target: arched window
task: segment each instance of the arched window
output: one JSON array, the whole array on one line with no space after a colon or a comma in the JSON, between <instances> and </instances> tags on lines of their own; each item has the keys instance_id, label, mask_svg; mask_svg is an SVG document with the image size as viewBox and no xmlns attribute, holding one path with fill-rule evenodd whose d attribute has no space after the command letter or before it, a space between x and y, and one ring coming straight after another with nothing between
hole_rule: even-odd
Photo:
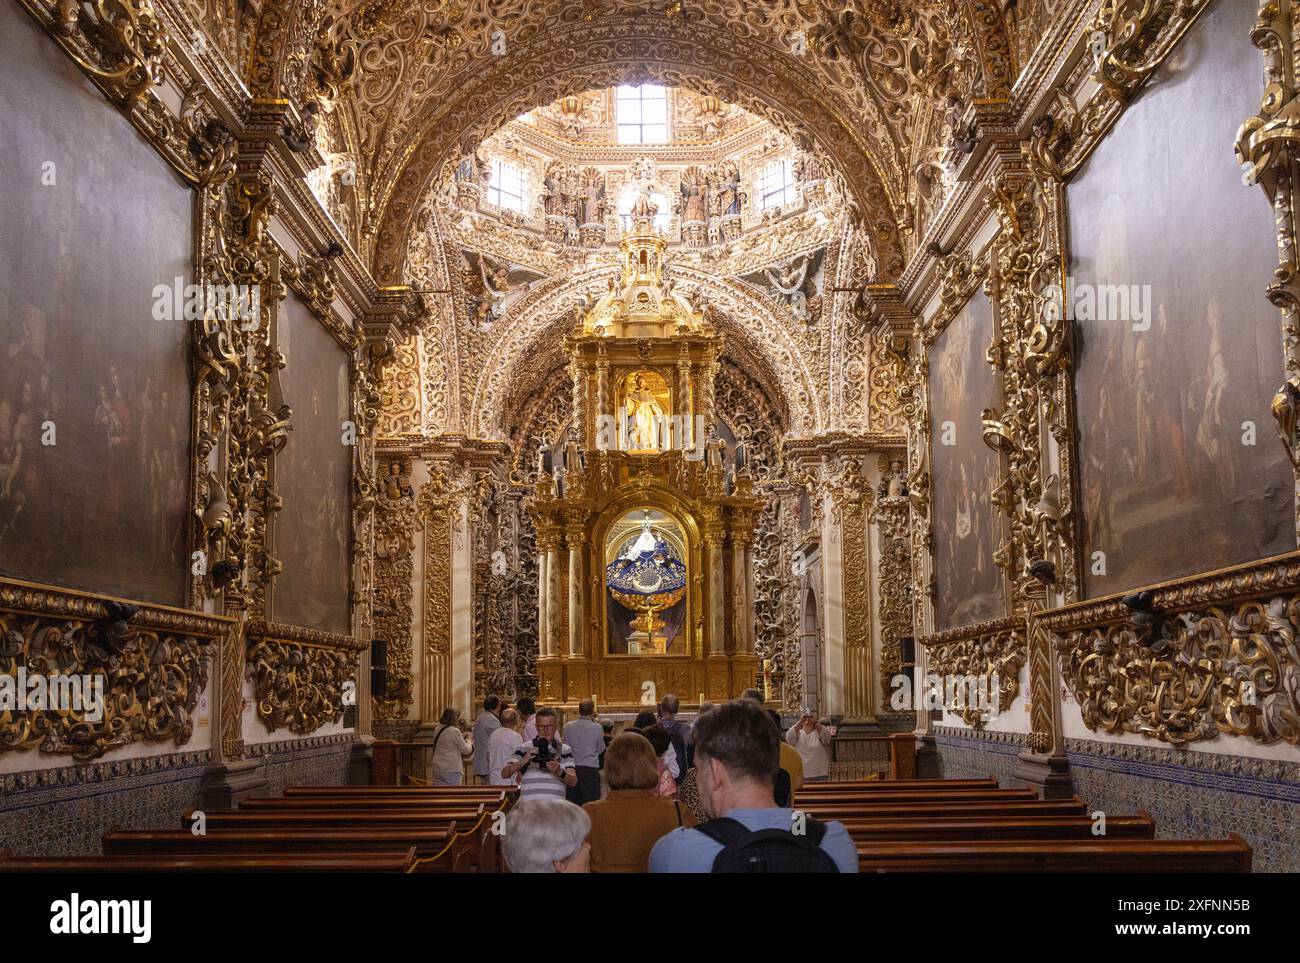
<instances>
[{"instance_id":1,"label":"arched window","mask_svg":"<svg viewBox=\"0 0 1300 963\"><path fill-rule=\"evenodd\" d=\"M500 209L511 210L522 213L524 208L525 179L523 170L512 164L495 158L492 162L491 174L488 187L488 203Z\"/></svg>"},{"instance_id":2,"label":"arched window","mask_svg":"<svg viewBox=\"0 0 1300 963\"><path fill-rule=\"evenodd\" d=\"M620 86L617 91L616 112L618 131L619 144L666 143L668 139L667 95L664 86L646 84L638 86Z\"/></svg>"},{"instance_id":3,"label":"arched window","mask_svg":"<svg viewBox=\"0 0 1300 963\"><path fill-rule=\"evenodd\" d=\"M791 162L787 160L780 160L767 165L760 174L757 185L757 192L760 212L793 204L795 200L795 185Z\"/></svg>"}]
</instances>

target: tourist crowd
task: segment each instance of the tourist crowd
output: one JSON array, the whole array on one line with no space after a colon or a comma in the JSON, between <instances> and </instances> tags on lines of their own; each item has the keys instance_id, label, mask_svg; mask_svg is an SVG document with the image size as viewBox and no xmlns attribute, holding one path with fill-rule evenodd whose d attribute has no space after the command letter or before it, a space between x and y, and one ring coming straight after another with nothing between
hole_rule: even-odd
<instances>
[{"instance_id":1,"label":"tourist crowd","mask_svg":"<svg viewBox=\"0 0 1300 963\"><path fill-rule=\"evenodd\" d=\"M592 699L580 702L578 716L560 728L556 712L525 697L512 707L490 694L473 725L472 745L465 742L449 708L434 735L434 781L439 784L458 784L464 759L473 754L472 771L478 783L519 788L519 800L506 815L502 844L511 872L857 872L857 857L853 842L840 822L822 823L790 808L791 799L803 782L827 779L830 732L808 709L784 734L779 715L763 707L760 693L751 688L734 701L717 706L703 702L693 724L679 719L678 697L666 695L655 711L642 711L622 733L613 735L613 720L599 720Z\"/></svg>"}]
</instances>

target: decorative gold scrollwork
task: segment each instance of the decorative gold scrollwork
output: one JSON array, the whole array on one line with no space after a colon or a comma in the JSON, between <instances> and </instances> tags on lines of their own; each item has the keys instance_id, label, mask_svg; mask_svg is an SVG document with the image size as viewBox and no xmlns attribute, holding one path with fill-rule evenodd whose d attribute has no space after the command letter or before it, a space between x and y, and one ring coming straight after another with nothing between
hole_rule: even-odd
<instances>
[{"instance_id":1,"label":"decorative gold scrollwork","mask_svg":"<svg viewBox=\"0 0 1300 963\"><path fill-rule=\"evenodd\" d=\"M1136 733L1175 745L1216 739L1220 733L1246 737L1264 745L1281 741L1300 746L1300 693L1295 684L1300 668L1297 640L1300 627L1300 557L1293 554L1278 560L1252 563L1205 576L1164 584L1126 598L1111 597L1054 610L1040 617L1060 659L1063 679L1077 700L1086 726L1113 734Z\"/></svg>"},{"instance_id":2,"label":"decorative gold scrollwork","mask_svg":"<svg viewBox=\"0 0 1300 963\"><path fill-rule=\"evenodd\" d=\"M0 708L0 751L32 751L71 756L80 763L100 757L109 751L136 743L172 740L177 747L187 744L193 732L193 712L207 683L209 644L232 630L228 620L56 590L0 579L0 675L28 679L28 692L14 693L26 700L24 707ZM91 689L78 682L82 704L33 708L30 704L33 680L42 679L49 699L73 677L88 677ZM103 702L92 698L98 688Z\"/></svg>"},{"instance_id":3,"label":"decorative gold scrollwork","mask_svg":"<svg viewBox=\"0 0 1300 963\"><path fill-rule=\"evenodd\" d=\"M54 30L60 36L68 40L78 34L85 38L96 59L92 61L75 49L68 50L80 66L110 89L122 105L128 109L140 101L152 86L161 83L163 75L162 66L166 35L150 0L57 0L53 13Z\"/></svg>"},{"instance_id":4,"label":"decorative gold scrollwork","mask_svg":"<svg viewBox=\"0 0 1300 963\"><path fill-rule=\"evenodd\" d=\"M997 713L1008 711L1019 693L1019 674L1026 661L1025 625L1021 620L997 620L938 634L917 640L927 651L927 674L951 679L982 680L990 697L997 693ZM949 711L958 714L969 727L979 729L984 727L989 717L988 707L973 705L964 696L971 689L969 685L958 688L962 695L956 704L944 706Z\"/></svg>"},{"instance_id":5,"label":"decorative gold scrollwork","mask_svg":"<svg viewBox=\"0 0 1300 963\"><path fill-rule=\"evenodd\" d=\"M1285 381L1272 400L1271 408L1281 440L1293 465L1300 469L1300 439L1297 435L1297 430L1300 426L1300 376L1294 376Z\"/></svg>"},{"instance_id":6,"label":"decorative gold scrollwork","mask_svg":"<svg viewBox=\"0 0 1300 963\"><path fill-rule=\"evenodd\" d=\"M1094 66L1091 76L1098 86L1086 102L1078 105L1069 91L1058 89L1054 107L1034 124L1028 159L1037 173L1061 182L1075 173L1140 88L1162 64L1192 24L1212 0L1109 0L1101 5L1085 32Z\"/></svg>"},{"instance_id":7,"label":"decorative gold scrollwork","mask_svg":"<svg viewBox=\"0 0 1300 963\"><path fill-rule=\"evenodd\" d=\"M272 733L283 726L300 735L310 734L326 724L341 721L349 686L355 699L357 654L366 644L345 636L262 622L252 622L246 634L250 642L247 661L249 675L253 678L257 713Z\"/></svg>"}]
</instances>

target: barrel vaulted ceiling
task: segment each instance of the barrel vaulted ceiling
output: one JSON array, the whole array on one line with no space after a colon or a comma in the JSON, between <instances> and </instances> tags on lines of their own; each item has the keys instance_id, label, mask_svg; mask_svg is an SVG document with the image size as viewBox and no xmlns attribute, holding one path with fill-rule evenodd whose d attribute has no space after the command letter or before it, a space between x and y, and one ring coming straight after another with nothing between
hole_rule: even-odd
<instances>
[{"instance_id":1,"label":"barrel vaulted ceiling","mask_svg":"<svg viewBox=\"0 0 1300 963\"><path fill-rule=\"evenodd\" d=\"M938 162L959 137L958 121L968 105L981 99L1006 97L1056 0L516 0L191 0L256 99L289 99L325 126L334 157L346 157L352 191L348 238L382 285L411 282L411 247L431 248L442 263L426 281L445 285L453 270L439 217L430 215L429 196L466 154L512 119L567 95L624 84L657 83L709 94L769 121L819 158L845 200L846 236L864 250L841 252L842 263L869 264L870 277L852 276L854 284L899 277L934 209ZM789 355L765 354L771 371L786 372L780 404L807 414L812 431L835 425L843 391L825 383L829 352L793 343ZM458 420L472 431L485 415L468 398L494 394L488 382L510 372L483 370L476 385L465 384ZM829 313L831 325L852 325L852 312L846 305ZM508 357L529 339L520 332L495 353Z\"/></svg>"}]
</instances>

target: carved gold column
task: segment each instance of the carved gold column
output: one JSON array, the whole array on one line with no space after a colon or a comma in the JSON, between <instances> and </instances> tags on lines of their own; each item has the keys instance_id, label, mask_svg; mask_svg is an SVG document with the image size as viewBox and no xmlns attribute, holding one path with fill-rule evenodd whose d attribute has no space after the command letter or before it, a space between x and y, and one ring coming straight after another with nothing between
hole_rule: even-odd
<instances>
[{"instance_id":1,"label":"carved gold column","mask_svg":"<svg viewBox=\"0 0 1300 963\"><path fill-rule=\"evenodd\" d=\"M582 528L568 528L565 532L569 558L568 602L569 620L569 657L574 658L584 657L584 632L583 580L581 569L584 532Z\"/></svg>"},{"instance_id":2,"label":"carved gold column","mask_svg":"<svg viewBox=\"0 0 1300 963\"><path fill-rule=\"evenodd\" d=\"M743 556L743 594L741 606L744 614L744 651L749 654L754 654L756 649L755 626L756 621L754 581L754 547L752 535L745 540Z\"/></svg>"},{"instance_id":3,"label":"carved gold column","mask_svg":"<svg viewBox=\"0 0 1300 963\"><path fill-rule=\"evenodd\" d=\"M848 473L847 482L836 494L835 506L843 534L842 551L842 578L845 657L844 709L847 720L866 719L872 715L871 657L871 629L869 588L870 580L866 518L867 503L870 493L862 487L860 474L854 469Z\"/></svg>"},{"instance_id":4,"label":"carved gold column","mask_svg":"<svg viewBox=\"0 0 1300 963\"><path fill-rule=\"evenodd\" d=\"M708 580L708 621L710 638L709 653L711 657L725 657L725 604L723 568L723 548L725 536L720 520L714 519L709 522L705 532L706 561Z\"/></svg>"},{"instance_id":5,"label":"carved gold column","mask_svg":"<svg viewBox=\"0 0 1300 963\"><path fill-rule=\"evenodd\" d=\"M551 655L549 629L549 620L547 614L547 588L549 584L548 567L548 555L543 537L539 534L537 539L538 551L538 620L539 656L546 657Z\"/></svg>"},{"instance_id":6,"label":"carved gold column","mask_svg":"<svg viewBox=\"0 0 1300 963\"><path fill-rule=\"evenodd\" d=\"M586 418L589 369L584 365L574 363L570 368L572 383L571 439L585 446L591 446L591 442L586 436L587 427L590 421Z\"/></svg>"},{"instance_id":7,"label":"carved gold column","mask_svg":"<svg viewBox=\"0 0 1300 963\"><path fill-rule=\"evenodd\" d=\"M603 344L597 347L596 379L597 409L594 419L590 419L594 429L593 448L603 445L612 449L618 447L615 438L600 439L600 420L613 415L610 399L610 380L607 350Z\"/></svg>"},{"instance_id":8,"label":"carved gold column","mask_svg":"<svg viewBox=\"0 0 1300 963\"><path fill-rule=\"evenodd\" d=\"M675 440L681 449L692 448L695 443L690 386L690 373L691 365L688 345L682 345L679 350L679 357L677 365L678 397L675 414L680 417L681 437Z\"/></svg>"},{"instance_id":9,"label":"carved gold column","mask_svg":"<svg viewBox=\"0 0 1300 963\"><path fill-rule=\"evenodd\" d=\"M734 650L739 653L747 652L747 643L745 629L745 621L746 615L744 603L746 594L745 577L745 556L746 546L737 533L733 531L731 539L732 575L731 603L732 621L732 636L734 640Z\"/></svg>"},{"instance_id":10,"label":"carved gold column","mask_svg":"<svg viewBox=\"0 0 1300 963\"><path fill-rule=\"evenodd\" d=\"M450 496L442 470L435 466L431 477L419 495L424 524L424 645L422 656L420 720L428 725L434 723L451 698L451 549L453 500Z\"/></svg>"},{"instance_id":11,"label":"carved gold column","mask_svg":"<svg viewBox=\"0 0 1300 963\"><path fill-rule=\"evenodd\" d=\"M706 365L702 373L703 381L703 403L706 432L711 430L716 424L716 382L718 365L715 361Z\"/></svg>"},{"instance_id":12,"label":"carved gold column","mask_svg":"<svg viewBox=\"0 0 1300 963\"><path fill-rule=\"evenodd\" d=\"M879 550L876 567L879 595L877 606L881 650L880 659L880 679L882 698L887 701L894 690L893 680L902 671L900 638L913 635L911 605L912 583L909 537L909 502L907 497L906 472L902 458L881 455L882 480L868 520L877 526Z\"/></svg>"},{"instance_id":13,"label":"carved gold column","mask_svg":"<svg viewBox=\"0 0 1300 963\"><path fill-rule=\"evenodd\" d=\"M754 531L757 515L754 508L733 504L730 525L732 553L733 595L731 603L734 623L735 653L739 655L753 655L755 651L755 623L753 577L753 553ZM753 481L747 469L742 467L736 478L735 493L736 498L750 498L753 494Z\"/></svg>"},{"instance_id":14,"label":"carved gold column","mask_svg":"<svg viewBox=\"0 0 1300 963\"><path fill-rule=\"evenodd\" d=\"M412 652L415 546L418 512L410 482L410 463L401 459L388 462L383 473L382 490L377 503L377 524L375 578L375 601L378 614L375 624L376 635L387 641L387 691L374 702L376 717L382 719L404 719L413 698Z\"/></svg>"},{"instance_id":15,"label":"carved gold column","mask_svg":"<svg viewBox=\"0 0 1300 963\"><path fill-rule=\"evenodd\" d=\"M1059 445L1057 439L1067 437L1072 423L1067 377L1072 365L1060 291L1065 291L1061 251L1060 185L1045 168L1008 159L994 177L991 206L1000 220L991 275L997 332L1005 350L989 353L1003 386L1003 409L982 411L982 439L1005 458L1006 476L996 503L1004 513L1006 537L997 554L1016 589L1015 606L1025 615L1031 725L1029 750L1021 755L1014 775L1047 798L1069 797L1072 790L1059 713L1059 677L1048 638L1039 625L1039 613L1076 596L1077 574L1069 530L1073 484L1060 484L1072 471L1069 445ZM1025 147L1025 156L1033 160L1033 146Z\"/></svg>"},{"instance_id":16,"label":"carved gold column","mask_svg":"<svg viewBox=\"0 0 1300 963\"><path fill-rule=\"evenodd\" d=\"M564 576L560 555L561 536L557 534L550 534L547 540L547 557L546 610L548 626L549 656L560 656L564 645L563 602L563 586Z\"/></svg>"}]
</instances>

